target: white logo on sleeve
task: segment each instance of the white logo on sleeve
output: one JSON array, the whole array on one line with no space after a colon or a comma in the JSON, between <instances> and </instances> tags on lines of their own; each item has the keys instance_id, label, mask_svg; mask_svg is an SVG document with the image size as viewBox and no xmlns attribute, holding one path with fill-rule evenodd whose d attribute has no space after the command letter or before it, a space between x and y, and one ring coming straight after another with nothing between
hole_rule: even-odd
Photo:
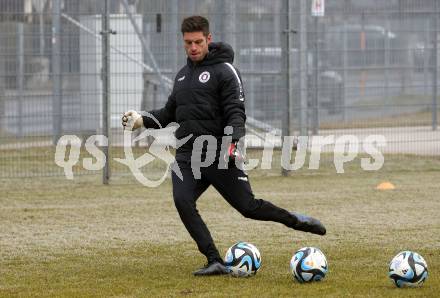
<instances>
[{"instance_id":1,"label":"white logo on sleeve","mask_svg":"<svg viewBox=\"0 0 440 298\"><path fill-rule=\"evenodd\" d=\"M181 77L177 80L180 82L184 80L185 79L185 75Z\"/></svg>"},{"instance_id":2,"label":"white logo on sleeve","mask_svg":"<svg viewBox=\"0 0 440 298\"><path fill-rule=\"evenodd\" d=\"M239 95L238 99L241 101L243 101L245 100L243 88L241 80L235 68L230 63L226 62L225 63L230 69L233 73L237 81L239 89Z\"/></svg>"},{"instance_id":3,"label":"white logo on sleeve","mask_svg":"<svg viewBox=\"0 0 440 298\"><path fill-rule=\"evenodd\" d=\"M210 78L210 73L207 71L202 72L199 76L199 81L202 83L206 83Z\"/></svg>"}]
</instances>

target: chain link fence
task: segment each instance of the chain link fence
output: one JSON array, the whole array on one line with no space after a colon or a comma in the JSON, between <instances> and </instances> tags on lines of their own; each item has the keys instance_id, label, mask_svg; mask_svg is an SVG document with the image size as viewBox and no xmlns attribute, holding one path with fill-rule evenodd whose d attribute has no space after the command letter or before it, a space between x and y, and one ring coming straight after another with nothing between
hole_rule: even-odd
<instances>
[{"instance_id":1,"label":"chain link fence","mask_svg":"<svg viewBox=\"0 0 440 298\"><path fill-rule=\"evenodd\" d=\"M112 177L128 175L128 168L113 161L113 157L123 157L123 132L119 123L122 113L128 109L149 110L163 106L171 89L175 74L186 62L180 31L180 22L185 16L200 14L209 17L214 40L229 42L235 50L235 64L241 72L244 82L248 120L248 146L262 148L265 133L270 131L278 135L355 135L360 139L372 134L383 134L388 141L384 151L406 158L407 154L419 157L440 155L440 135L438 131L438 41L440 3L435 0L334 0L320 1L298 0L247 0L239 1L187 0L183 1L113 0L104 1L82 0L0 0L0 178L64 175L63 169L54 163L55 147L61 136L74 135L82 145L90 135L108 135ZM73 166L74 175L97 173L85 170L81 163L82 157L91 157L82 146L78 163ZM314 6L325 5L323 16L313 16ZM139 154L145 153L144 141L134 150ZM103 46L108 37L108 48Z\"/></svg>"}]
</instances>

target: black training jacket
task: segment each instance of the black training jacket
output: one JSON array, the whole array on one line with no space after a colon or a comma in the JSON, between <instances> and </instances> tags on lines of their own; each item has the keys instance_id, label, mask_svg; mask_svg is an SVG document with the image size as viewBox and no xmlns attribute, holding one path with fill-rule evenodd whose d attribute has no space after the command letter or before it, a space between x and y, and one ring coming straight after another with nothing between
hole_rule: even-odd
<instances>
[{"instance_id":1,"label":"black training jacket","mask_svg":"<svg viewBox=\"0 0 440 298\"><path fill-rule=\"evenodd\" d=\"M240 74L232 65L234 54L232 47L225 43L210 43L209 52L200 63L194 64L189 58L186 64L176 75L172 92L166 104L162 109L149 111L160 123L164 127L172 122L176 122L180 125L175 134L178 140L193 133L193 138L179 150L186 151L191 150L194 139L201 135L211 135L219 139L224 135L224 126L233 126L232 140L237 140L245 135L245 118L244 93ZM148 128L159 128L157 124L150 118L143 116L144 126Z\"/></svg>"}]
</instances>

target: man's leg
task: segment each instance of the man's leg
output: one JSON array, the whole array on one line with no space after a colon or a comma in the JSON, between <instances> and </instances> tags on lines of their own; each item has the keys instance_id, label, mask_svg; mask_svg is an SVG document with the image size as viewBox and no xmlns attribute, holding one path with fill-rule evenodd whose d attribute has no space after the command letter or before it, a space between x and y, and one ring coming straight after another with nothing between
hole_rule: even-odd
<instances>
[{"instance_id":1,"label":"man's leg","mask_svg":"<svg viewBox=\"0 0 440 298\"><path fill-rule=\"evenodd\" d=\"M326 233L325 227L317 220L313 218L288 211L277 206L267 201L260 199L255 199L247 175L241 170L232 165L229 169L219 169L214 165L206 169L206 178L228 202L232 206L244 216L248 218L259 220L279 222L289 227L294 229L321 235Z\"/></svg>"},{"instance_id":2,"label":"man's leg","mask_svg":"<svg viewBox=\"0 0 440 298\"><path fill-rule=\"evenodd\" d=\"M190 235L194 239L197 244L199 251L206 256L208 260L208 264L218 263L223 264L223 260L220 256L209 231L206 225L202 219L196 208L196 201L203 192L207 189L210 183L203 179L194 179L191 168L185 163L178 163L183 176L183 181L172 172L173 192L174 201L180 217ZM210 274L219 274L218 271L223 268L214 268L215 270ZM219 272L223 274L227 272Z\"/></svg>"}]
</instances>

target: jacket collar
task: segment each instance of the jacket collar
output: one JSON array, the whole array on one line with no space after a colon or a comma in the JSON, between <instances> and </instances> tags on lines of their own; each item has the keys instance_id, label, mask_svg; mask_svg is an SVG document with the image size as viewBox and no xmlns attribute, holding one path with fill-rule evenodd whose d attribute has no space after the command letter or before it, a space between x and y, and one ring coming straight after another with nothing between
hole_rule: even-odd
<instances>
[{"instance_id":1,"label":"jacket collar","mask_svg":"<svg viewBox=\"0 0 440 298\"><path fill-rule=\"evenodd\" d=\"M208 47L208 52L205 56L203 60L198 63L195 63L187 57L187 65L191 67L198 66L204 66L222 63L226 62L233 63L234 57L234 52L232 48L229 44L221 42L211 42Z\"/></svg>"}]
</instances>

